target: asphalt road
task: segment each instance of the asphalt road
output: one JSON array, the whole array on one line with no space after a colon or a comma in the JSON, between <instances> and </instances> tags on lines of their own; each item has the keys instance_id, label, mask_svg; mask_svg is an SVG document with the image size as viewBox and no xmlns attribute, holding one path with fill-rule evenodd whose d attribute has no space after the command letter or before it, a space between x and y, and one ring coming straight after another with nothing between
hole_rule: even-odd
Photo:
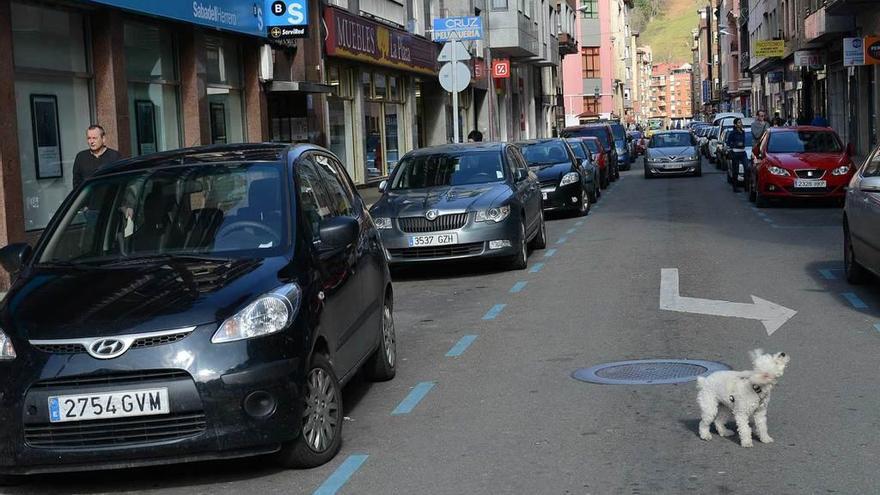
<instances>
[{"instance_id":1,"label":"asphalt road","mask_svg":"<svg viewBox=\"0 0 880 495\"><path fill-rule=\"evenodd\" d=\"M708 163L703 177L644 180L638 167L610 188L587 217L555 219L548 224L550 249L531 253L528 270L512 272L493 266L446 266L401 273L396 276L396 313L400 367L396 380L376 385L357 380L345 389L346 421L341 455L323 467L307 471L278 471L264 458L149 469L40 477L7 493L307 494L312 493L379 494L752 494L877 493L880 480L875 460L880 447L878 411L880 350L880 282L854 288L843 282L841 209L827 206L789 205L759 211L729 187ZM656 358L706 359L746 369L748 351L757 347L789 353L793 358L770 403L769 429L776 442L742 449L733 437L701 441L696 433L699 415L693 382L674 385L596 385L573 380L575 369L621 360ZM658 306L662 268L678 268L681 296L749 303L753 294L798 312L771 336L757 320L661 311Z\"/></svg>"}]
</instances>

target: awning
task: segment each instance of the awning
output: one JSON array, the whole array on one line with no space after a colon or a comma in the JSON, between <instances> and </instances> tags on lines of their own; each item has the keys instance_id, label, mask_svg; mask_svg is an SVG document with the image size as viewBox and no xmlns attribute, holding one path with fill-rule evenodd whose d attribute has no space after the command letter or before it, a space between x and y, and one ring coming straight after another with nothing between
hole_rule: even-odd
<instances>
[{"instance_id":1,"label":"awning","mask_svg":"<svg viewBox=\"0 0 880 495\"><path fill-rule=\"evenodd\" d=\"M315 93L332 93L333 89L332 85L303 81L272 81L269 85L269 92L292 92Z\"/></svg>"}]
</instances>

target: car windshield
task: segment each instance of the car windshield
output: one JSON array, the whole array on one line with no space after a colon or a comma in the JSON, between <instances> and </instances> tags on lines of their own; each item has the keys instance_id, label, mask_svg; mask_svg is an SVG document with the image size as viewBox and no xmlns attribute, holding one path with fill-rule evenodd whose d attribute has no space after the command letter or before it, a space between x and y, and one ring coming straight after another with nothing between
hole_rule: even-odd
<instances>
[{"instance_id":1,"label":"car windshield","mask_svg":"<svg viewBox=\"0 0 880 495\"><path fill-rule=\"evenodd\" d=\"M585 127L581 128L575 128L564 132L569 137L597 137L606 149L611 148L609 140L609 135L606 128L602 127Z\"/></svg>"},{"instance_id":2,"label":"car windshield","mask_svg":"<svg viewBox=\"0 0 880 495\"><path fill-rule=\"evenodd\" d=\"M615 140L618 141L625 140L626 136L626 131L623 125L617 124L611 124L610 126Z\"/></svg>"},{"instance_id":3,"label":"car windshield","mask_svg":"<svg viewBox=\"0 0 880 495\"><path fill-rule=\"evenodd\" d=\"M284 220L283 167L278 164L257 164L237 163L188 166L145 170L98 178L87 183L62 214L60 222L49 234L47 243L39 258L39 263L99 263L151 257L189 257L208 256L228 258L261 258L278 255L287 238L286 224Z\"/></svg>"},{"instance_id":4,"label":"car windshield","mask_svg":"<svg viewBox=\"0 0 880 495\"><path fill-rule=\"evenodd\" d=\"M569 139L567 141L572 149L575 156L580 160L587 159L587 155L582 144L582 140L578 139Z\"/></svg>"},{"instance_id":5,"label":"car windshield","mask_svg":"<svg viewBox=\"0 0 880 495\"><path fill-rule=\"evenodd\" d=\"M770 135L767 150L770 153L838 153L842 151L842 146L836 135L832 132L814 131L793 131L791 132L778 132Z\"/></svg>"},{"instance_id":6,"label":"car windshield","mask_svg":"<svg viewBox=\"0 0 880 495\"><path fill-rule=\"evenodd\" d=\"M592 153L596 154L600 153L600 148L599 143L595 140L584 140L584 142L588 148L589 148Z\"/></svg>"},{"instance_id":7,"label":"car windshield","mask_svg":"<svg viewBox=\"0 0 880 495\"><path fill-rule=\"evenodd\" d=\"M688 133L682 132L676 132L674 133L666 133L656 134L651 138L650 145L651 148L684 147L694 145L692 136Z\"/></svg>"},{"instance_id":8,"label":"car windshield","mask_svg":"<svg viewBox=\"0 0 880 495\"><path fill-rule=\"evenodd\" d=\"M392 184L392 190L400 190L485 183L502 181L504 177L504 168L501 158L501 154L497 151L481 151L466 153L438 153L404 157L395 174Z\"/></svg>"},{"instance_id":9,"label":"car windshield","mask_svg":"<svg viewBox=\"0 0 880 495\"><path fill-rule=\"evenodd\" d=\"M543 141L545 142L527 143L521 143L520 146L526 160L530 166L536 166L568 162L570 158L563 143L559 141Z\"/></svg>"}]
</instances>

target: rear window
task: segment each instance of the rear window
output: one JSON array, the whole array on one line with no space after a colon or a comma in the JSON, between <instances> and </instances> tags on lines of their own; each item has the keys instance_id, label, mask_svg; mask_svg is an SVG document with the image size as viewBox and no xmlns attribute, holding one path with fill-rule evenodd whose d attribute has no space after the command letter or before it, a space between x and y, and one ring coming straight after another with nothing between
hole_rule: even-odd
<instances>
[{"instance_id":1,"label":"rear window","mask_svg":"<svg viewBox=\"0 0 880 495\"><path fill-rule=\"evenodd\" d=\"M594 140L584 140L585 145L589 148L592 153L597 154L601 152L600 147L598 142Z\"/></svg>"},{"instance_id":2,"label":"rear window","mask_svg":"<svg viewBox=\"0 0 880 495\"><path fill-rule=\"evenodd\" d=\"M625 140L626 134L625 128L620 124L611 124L610 126L615 140L617 141L621 140Z\"/></svg>"},{"instance_id":3,"label":"rear window","mask_svg":"<svg viewBox=\"0 0 880 495\"><path fill-rule=\"evenodd\" d=\"M609 134L606 127L584 127L582 128L578 128L567 130L565 132L566 137L597 137L602 143L605 148L611 148L611 144L609 138Z\"/></svg>"},{"instance_id":4,"label":"rear window","mask_svg":"<svg viewBox=\"0 0 880 495\"><path fill-rule=\"evenodd\" d=\"M546 141L519 145L526 160L530 166L554 164L570 161L570 157L567 152L565 145L559 141Z\"/></svg>"},{"instance_id":5,"label":"rear window","mask_svg":"<svg viewBox=\"0 0 880 495\"><path fill-rule=\"evenodd\" d=\"M843 149L841 144L835 133L831 132L815 131L794 131L790 132L779 132L771 134L769 138L767 150L770 153L840 153Z\"/></svg>"},{"instance_id":6,"label":"rear window","mask_svg":"<svg viewBox=\"0 0 880 495\"><path fill-rule=\"evenodd\" d=\"M571 139L567 141L570 145L574 154L579 160L583 160L587 158L587 156L580 139Z\"/></svg>"}]
</instances>

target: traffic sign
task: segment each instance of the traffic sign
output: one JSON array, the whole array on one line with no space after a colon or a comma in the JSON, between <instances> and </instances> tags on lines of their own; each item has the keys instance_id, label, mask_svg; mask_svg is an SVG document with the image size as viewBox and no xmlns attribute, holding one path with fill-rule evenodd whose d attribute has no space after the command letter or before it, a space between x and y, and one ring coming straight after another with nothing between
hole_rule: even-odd
<instances>
[{"instance_id":1,"label":"traffic sign","mask_svg":"<svg viewBox=\"0 0 880 495\"><path fill-rule=\"evenodd\" d=\"M460 41L449 41L444 44L438 57L438 62L442 62L465 61L470 60L471 56L465 46Z\"/></svg>"},{"instance_id":2,"label":"traffic sign","mask_svg":"<svg viewBox=\"0 0 880 495\"><path fill-rule=\"evenodd\" d=\"M442 87L447 91L455 93L460 92L467 88L471 79L471 75L470 70L467 65L461 62L447 63L441 67L439 75L439 80Z\"/></svg>"},{"instance_id":3,"label":"traffic sign","mask_svg":"<svg viewBox=\"0 0 880 495\"><path fill-rule=\"evenodd\" d=\"M482 39L483 30L481 17L452 17L448 18L438 18L433 20L433 41L462 40L477 40Z\"/></svg>"},{"instance_id":4,"label":"traffic sign","mask_svg":"<svg viewBox=\"0 0 880 495\"><path fill-rule=\"evenodd\" d=\"M495 59L492 64L493 72L493 78L497 79L510 78L510 63L509 59Z\"/></svg>"}]
</instances>

